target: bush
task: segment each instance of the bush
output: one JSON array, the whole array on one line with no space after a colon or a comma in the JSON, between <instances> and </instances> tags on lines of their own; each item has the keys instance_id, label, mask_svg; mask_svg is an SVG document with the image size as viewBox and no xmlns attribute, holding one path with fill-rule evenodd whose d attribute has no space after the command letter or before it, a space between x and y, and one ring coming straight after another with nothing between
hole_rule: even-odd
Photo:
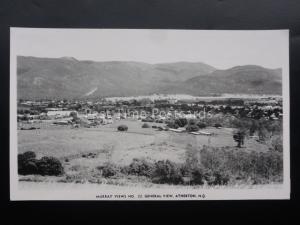
<instances>
[{"instance_id":1,"label":"bush","mask_svg":"<svg viewBox=\"0 0 300 225\"><path fill-rule=\"evenodd\" d=\"M200 128L196 125L188 125L186 128L187 131L190 132L197 132L199 129Z\"/></svg>"},{"instance_id":2,"label":"bush","mask_svg":"<svg viewBox=\"0 0 300 225\"><path fill-rule=\"evenodd\" d=\"M176 123L179 127L183 127L187 125L188 123L187 119L185 118L179 118L175 120L175 125Z\"/></svg>"},{"instance_id":3,"label":"bush","mask_svg":"<svg viewBox=\"0 0 300 225\"><path fill-rule=\"evenodd\" d=\"M42 175L53 175L55 176L63 174L64 170L64 169L61 163L57 158L53 157L42 157L41 159L36 162L36 164L38 168L38 173Z\"/></svg>"},{"instance_id":4,"label":"bush","mask_svg":"<svg viewBox=\"0 0 300 225\"><path fill-rule=\"evenodd\" d=\"M194 119L190 119L188 122L189 125L196 125L197 123L198 122Z\"/></svg>"},{"instance_id":5,"label":"bush","mask_svg":"<svg viewBox=\"0 0 300 225\"><path fill-rule=\"evenodd\" d=\"M181 184L183 183L182 174L180 168L180 166L168 160L164 161L159 161L155 163L155 168L153 174L152 181L155 183L160 183L177 184Z\"/></svg>"},{"instance_id":6,"label":"bush","mask_svg":"<svg viewBox=\"0 0 300 225\"><path fill-rule=\"evenodd\" d=\"M22 175L36 174L45 175L60 175L62 174L64 170L62 165L60 161L56 158L52 157L44 157L39 160L36 159L36 156L34 152L29 151L18 155L18 173Z\"/></svg>"},{"instance_id":7,"label":"bush","mask_svg":"<svg viewBox=\"0 0 300 225\"><path fill-rule=\"evenodd\" d=\"M150 125L146 123L145 122L142 126L142 128L150 128Z\"/></svg>"},{"instance_id":8,"label":"bush","mask_svg":"<svg viewBox=\"0 0 300 225\"><path fill-rule=\"evenodd\" d=\"M210 172L210 173L206 175L206 180L209 182L206 182L210 185L224 185L228 184L228 183L230 179L230 175L225 171L217 170L218 171Z\"/></svg>"},{"instance_id":9,"label":"bush","mask_svg":"<svg viewBox=\"0 0 300 225\"><path fill-rule=\"evenodd\" d=\"M24 154L19 154L19 156L23 158L25 160L31 160L36 158L36 154L35 153L31 151L27 151L27 152L22 153Z\"/></svg>"},{"instance_id":10,"label":"bush","mask_svg":"<svg viewBox=\"0 0 300 225\"><path fill-rule=\"evenodd\" d=\"M111 177L116 175L120 172L120 168L115 165L115 164L110 163L106 163L102 166L96 168L102 172L102 176L106 178Z\"/></svg>"},{"instance_id":11,"label":"bush","mask_svg":"<svg viewBox=\"0 0 300 225\"><path fill-rule=\"evenodd\" d=\"M118 131L127 131L128 129L129 128L125 125L122 125L118 126L117 130L118 128Z\"/></svg>"},{"instance_id":12,"label":"bush","mask_svg":"<svg viewBox=\"0 0 300 225\"><path fill-rule=\"evenodd\" d=\"M128 174L133 175L142 176L151 177L153 173L154 169L154 164L146 161L147 160L141 159L133 159L133 161L128 167L126 170Z\"/></svg>"},{"instance_id":13,"label":"bush","mask_svg":"<svg viewBox=\"0 0 300 225\"><path fill-rule=\"evenodd\" d=\"M34 152L30 151L29 151L22 154L18 154L18 173L22 175L35 174L39 173L38 172L38 169L36 164L37 160L34 158L36 158L36 154Z\"/></svg>"},{"instance_id":14,"label":"bush","mask_svg":"<svg viewBox=\"0 0 300 225\"><path fill-rule=\"evenodd\" d=\"M220 123L216 123L215 122L214 127L219 128L223 127L222 126Z\"/></svg>"},{"instance_id":15,"label":"bush","mask_svg":"<svg viewBox=\"0 0 300 225\"><path fill-rule=\"evenodd\" d=\"M176 121L172 120L167 122L167 126L170 128L176 129L180 127L179 126L177 123L174 122Z\"/></svg>"},{"instance_id":16,"label":"bush","mask_svg":"<svg viewBox=\"0 0 300 225\"><path fill-rule=\"evenodd\" d=\"M202 129L206 128L206 123L200 122L198 122L197 125L200 129Z\"/></svg>"},{"instance_id":17,"label":"bush","mask_svg":"<svg viewBox=\"0 0 300 225\"><path fill-rule=\"evenodd\" d=\"M192 172L191 170L192 180L192 184L201 185L203 185L205 180L207 179L207 176L204 169L200 167L195 167L197 168L193 168Z\"/></svg>"},{"instance_id":18,"label":"bush","mask_svg":"<svg viewBox=\"0 0 300 225\"><path fill-rule=\"evenodd\" d=\"M71 111L73 112L70 112L69 116L74 118L74 119L78 118L77 113L75 111Z\"/></svg>"}]
</instances>

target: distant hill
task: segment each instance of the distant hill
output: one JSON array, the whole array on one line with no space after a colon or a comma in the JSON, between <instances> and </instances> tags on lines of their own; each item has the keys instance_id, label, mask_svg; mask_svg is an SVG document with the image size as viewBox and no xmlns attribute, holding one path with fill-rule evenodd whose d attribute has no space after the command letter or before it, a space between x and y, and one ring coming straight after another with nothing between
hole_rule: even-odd
<instances>
[{"instance_id":1,"label":"distant hill","mask_svg":"<svg viewBox=\"0 0 300 225\"><path fill-rule=\"evenodd\" d=\"M275 94L282 95L282 69L267 69L259 66L251 65L247 65L245 66L239 66L231 68L227 70L217 70L209 74L201 76L197 76L193 78L189 79L184 82L169 86L167 86L163 89L162 93L182 93L194 95L211 95L228 93L233 94Z\"/></svg>"},{"instance_id":2,"label":"distant hill","mask_svg":"<svg viewBox=\"0 0 300 225\"><path fill-rule=\"evenodd\" d=\"M139 62L131 62L115 61L105 62L81 61L71 57L53 58L42 58L18 56L17 63L18 98L89 98L105 96L121 96L144 95L156 93L181 93L195 95L205 95L215 93L254 93L277 94L281 94L281 70L273 70L255 66L245 66L235 67L228 70L217 70L212 66L202 63L179 62L173 63L151 64Z\"/></svg>"}]
</instances>

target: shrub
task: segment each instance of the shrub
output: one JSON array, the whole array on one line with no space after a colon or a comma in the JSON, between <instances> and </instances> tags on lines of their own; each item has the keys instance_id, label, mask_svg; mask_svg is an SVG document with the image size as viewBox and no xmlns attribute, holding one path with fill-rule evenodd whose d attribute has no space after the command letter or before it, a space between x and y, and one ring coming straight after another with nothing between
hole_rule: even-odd
<instances>
[{"instance_id":1,"label":"shrub","mask_svg":"<svg viewBox=\"0 0 300 225\"><path fill-rule=\"evenodd\" d=\"M133 159L133 162L128 166L127 170L126 170L128 174L133 175L142 176L151 177L153 173L154 169L154 164L146 161L147 160L141 159Z\"/></svg>"},{"instance_id":2,"label":"shrub","mask_svg":"<svg viewBox=\"0 0 300 225\"><path fill-rule=\"evenodd\" d=\"M167 126L166 128L164 128L159 126L157 127L158 131L168 130Z\"/></svg>"},{"instance_id":3,"label":"shrub","mask_svg":"<svg viewBox=\"0 0 300 225\"><path fill-rule=\"evenodd\" d=\"M71 111L73 112L70 112L69 116L74 118L74 119L78 118L77 113L75 111Z\"/></svg>"},{"instance_id":4,"label":"shrub","mask_svg":"<svg viewBox=\"0 0 300 225\"><path fill-rule=\"evenodd\" d=\"M199 129L200 128L196 125L188 125L186 128L187 131L190 132L197 132Z\"/></svg>"},{"instance_id":5,"label":"shrub","mask_svg":"<svg viewBox=\"0 0 300 225\"><path fill-rule=\"evenodd\" d=\"M207 180L207 175L205 170L203 169L205 168L199 167L195 167L197 168L193 168L191 172L192 180L192 184L195 184L200 185L204 184L204 181Z\"/></svg>"},{"instance_id":6,"label":"shrub","mask_svg":"<svg viewBox=\"0 0 300 225\"><path fill-rule=\"evenodd\" d=\"M102 166L96 168L102 172L102 176L106 178L111 177L116 175L120 172L120 168L115 165L115 164L110 163L106 163Z\"/></svg>"},{"instance_id":7,"label":"shrub","mask_svg":"<svg viewBox=\"0 0 300 225\"><path fill-rule=\"evenodd\" d=\"M155 120L150 117L149 117L145 119L140 120L143 122L155 122L153 121Z\"/></svg>"},{"instance_id":8,"label":"shrub","mask_svg":"<svg viewBox=\"0 0 300 225\"><path fill-rule=\"evenodd\" d=\"M198 122L197 125L200 129L202 129L206 128L206 123L200 122Z\"/></svg>"},{"instance_id":9,"label":"shrub","mask_svg":"<svg viewBox=\"0 0 300 225\"><path fill-rule=\"evenodd\" d=\"M179 165L168 160L164 161L159 161L155 163L155 167L152 179L153 182L158 183L178 184L184 183L183 182L182 175L180 170L180 166Z\"/></svg>"},{"instance_id":10,"label":"shrub","mask_svg":"<svg viewBox=\"0 0 300 225\"><path fill-rule=\"evenodd\" d=\"M53 175L55 176L63 174L64 170L64 169L61 163L57 158L53 157L42 157L41 159L36 162L36 164L38 168L38 173L42 175Z\"/></svg>"},{"instance_id":11,"label":"shrub","mask_svg":"<svg viewBox=\"0 0 300 225\"><path fill-rule=\"evenodd\" d=\"M35 159L36 158L36 154L35 153L31 151L27 151L27 152L22 153L24 154L19 154L21 158L22 156L24 160L28 160Z\"/></svg>"},{"instance_id":12,"label":"shrub","mask_svg":"<svg viewBox=\"0 0 300 225\"><path fill-rule=\"evenodd\" d=\"M44 157L39 160L36 159L36 156L34 152L29 151L18 155L18 173L22 175L34 174L47 175L60 175L64 172L63 167L61 163L57 158L51 157Z\"/></svg>"},{"instance_id":13,"label":"shrub","mask_svg":"<svg viewBox=\"0 0 300 225\"><path fill-rule=\"evenodd\" d=\"M176 121L172 120L167 122L167 126L170 128L176 129L180 127L179 126L177 123L174 122Z\"/></svg>"},{"instance_id":14,"label":"shrub","mask_svg":"<svg viewBox=\"0 0 300 225\"><path fill-rule=\"evenodd\" d=\"M175 120L175 125L176 123L179 127L183 127L187 125L188 123L187 119L185 118L179 118Z\"/></svg>"},{"instance_id":15,"label":"shrub","mask_svg":"<svg viewBox=\"0 0 300 225\"><path fill-rule=\"evenodd\" d=\"M36 163L37 160L35 159L36 157L35 153L30 151L29 151L22 154L18 154L18 173L22 175L35 174L39 173L38 172L38 169Z\"/></svg>"},{"instance_id":16,"label":"shrub","mask_svg":"<svg viewBox=\"0 0 300 225\"><path fill-rule=\"evenodd\" d=\"M215 122L214 127L219 128L223 127L222 126L220 123L216 123Z\"/></svg>"},{"instance_id":17,"label":"shrub","mask_svg":"<svg viewBox=\"0 0 300 225\"><path fill-rule=\"evenodd\" d=\"M32 174L36 174L38 170L37 171L36 160L36 155L35 153L31 151L28 151L22 154L18 154L18 173L22 175Z\"/></svg>"},{"instance_id":18,"label":"shrub","mask_svg":"<svg viewBox=\"0 0 300 225\"><path fill-rule=\"evenodd\" d=\"M118 128L118 131L127 131L128 129L129 128L125 125L122 125L118 126L117 130Z\"/></svg>"},{"instance_id":19,"label":"shrub","mask_svg":"<svg viewBox=\"0 0 300 225\"><path fill-rule=\"evenodd\" d=\"M150 128L150 125L146 123L145 122L142 126L142 128Z\"/></svg>"},{"instance_id":20,"label":"shrub","mask_svg":"<svg viewBox=\"0 0 300 225\"><path fill-rule=\"evenodd\" d=\"M212 172L207 175L206 179L208 180L208 184L211 185L224 185L228 184L228 183L230 179L230 175L225 171L219 170Z\"/></svg>"},{"instance_id":21,"label":"shrub","mask_svg":"<svg viewBox=\"0 0 300 225\"><path fill-rule=\"evenodd\" d=\"M196 125L197 123L198 122L194 119L190 119L188 122L189 125Z\"/></svg>"}]
</instances>

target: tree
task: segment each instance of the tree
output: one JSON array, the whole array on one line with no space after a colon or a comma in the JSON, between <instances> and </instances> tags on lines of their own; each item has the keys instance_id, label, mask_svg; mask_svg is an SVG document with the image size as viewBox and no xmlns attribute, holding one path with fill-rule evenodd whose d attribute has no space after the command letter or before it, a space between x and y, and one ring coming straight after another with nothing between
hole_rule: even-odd
<instances>
[{"instance_id":1,"label":"tree","mask_svg":"<svg viewBox=\"0 0 300 225\"><path fill-rule=\"evenodd\" d=\"M239 130L239 131L236 132L233 136L234 141L237 142L237 147L241 148L241 146L245 144L244 143L245 133L244 132Z\"/></svg>"},{"instance_id":2,"label":"tree","mask_svg":"<svg viewBox=\"0 0 300 225\"><path fill-rule=\"evenodd\" d=\"M70 113L70 118L71 116L74 120L77 119L77 113L73 111Z\"/></svg>"}]
</instances>

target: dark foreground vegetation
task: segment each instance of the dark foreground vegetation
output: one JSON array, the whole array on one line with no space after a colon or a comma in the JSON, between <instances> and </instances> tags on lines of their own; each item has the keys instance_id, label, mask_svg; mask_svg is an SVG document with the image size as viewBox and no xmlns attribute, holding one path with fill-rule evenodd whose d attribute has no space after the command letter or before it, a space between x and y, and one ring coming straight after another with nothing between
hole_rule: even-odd
<instances>
[{"instance_id":1,"label":"dark foreground vegetation","mask_svg":"<svg viewBox=\"0 0 300 225\"><path fill-rule=\"evenodd\" d=\"M18 155L18 173L22 175L34 174L56 176L61 175L64 173L64 169L61 163L57 158L53 157L43 157L40 159L36 159L36 155L33 151L29 151Z\"/></svg>"},{"instance_id":2,"label":"dark foreground vegetation","mask_svg":"<svg viewBox=\"0 0 300 225\"><path fill-rule=\"evenodd\" d=\"M187 151L186 161L182 164L172 162L168 160L154 162L150 162L143 159L134 159L129 166L120 167L114 164L109 163L97 168L105 178L116 177L122 175L128 175L143 176L149 178L154 183L179 185L177 184L200 185L206 184L211 185L225 185L231 183L233 184L238 182L256 184L265 184L275 182L282 182L283 172L283 160L281 152L271 151L264 153L252 152L223 148L213 148L204 146L200 151L193 150Z\"/></svg>"}]
</instances>

